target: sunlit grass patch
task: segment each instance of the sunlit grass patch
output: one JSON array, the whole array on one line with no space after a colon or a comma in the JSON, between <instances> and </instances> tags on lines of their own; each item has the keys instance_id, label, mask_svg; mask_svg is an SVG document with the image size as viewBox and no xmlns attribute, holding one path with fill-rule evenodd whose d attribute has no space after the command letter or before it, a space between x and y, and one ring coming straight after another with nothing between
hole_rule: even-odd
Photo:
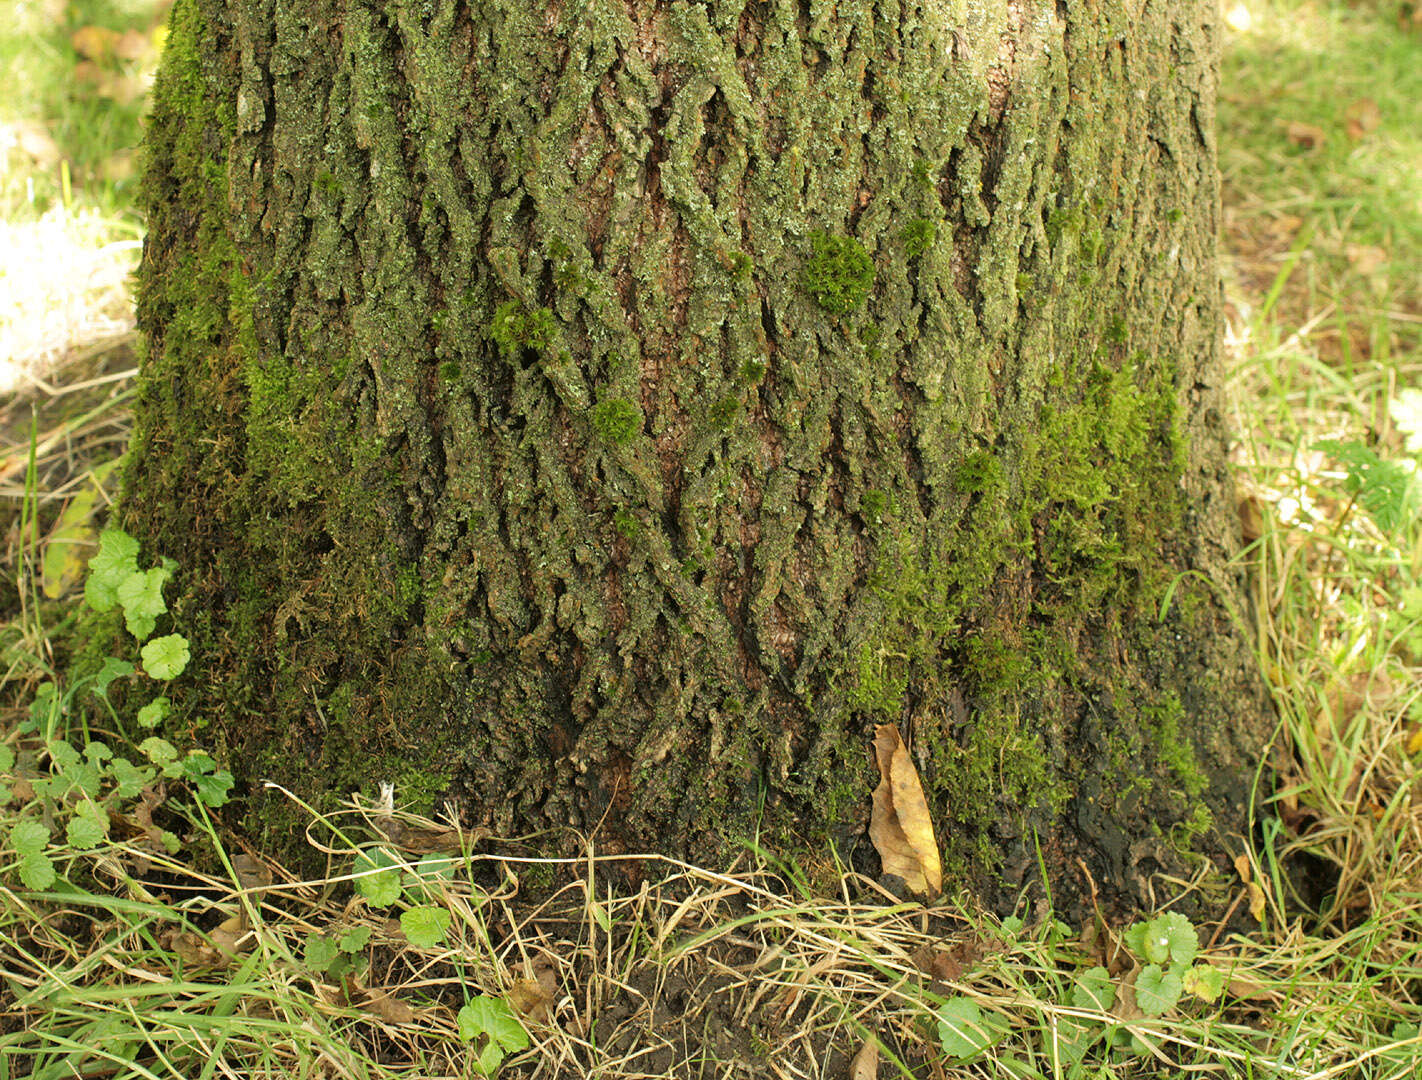
<instances>
[{"instance_id":1,"label":"sunlit grass patch","mask_svg":"<svg viewBox=\"0 0 1422 1080\"><path fill-rule=\"evenodd\" d=\"M95 345L111 345L130 337L134 324L128 278L137 263L142 236L137 224L114 221L95 210L72 213L59 208L31 221L0 222L0 396L26 388L53 395L65 361L81 360L84 352Z\"/></svg>"},{"instance_id":2,"label":"sunlit grass patch","mask_svg":"<svg viewBox=\"0 0 1422 1080\"><path fill-rule=\"evenodd\" d=\"M1417 984L1418 951L1422 946L1422 803L1417 790L1422 743L1422 487L1415 401L1422 384L1422 118L1418 31L1398 21L1399 7L1281 3L1242 4L1252 16L1228 35L1221 119L1221 157L1225 178L1229 319L1226 342L1232 372L1242 512L1255 583L1261 658L1280 712L1280 729L1272 761L1277 785L1260 806L1256 856L1285 921L1274 925L1279 950L1302 949L1337 986L1324 986L1315 1020L1335 1043L1352 1042L1361 1055L1382 1032L1414 1035L1422 1005ZM1416 1076L1422 1061L1414 1044L1392 1075ZM1356 1066L1358 1076L1384 1068L1377 1055Z\"/></svg>"}]
</instances>

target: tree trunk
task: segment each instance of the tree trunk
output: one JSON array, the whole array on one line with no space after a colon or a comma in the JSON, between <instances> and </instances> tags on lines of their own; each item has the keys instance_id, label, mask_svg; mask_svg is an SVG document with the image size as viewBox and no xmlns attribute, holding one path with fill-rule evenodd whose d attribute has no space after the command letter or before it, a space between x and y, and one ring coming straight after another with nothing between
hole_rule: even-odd
<instances>
[{"instance_id":1,"label":"tree trunk","mask_svg":"<svg viewBox=\"0 0 1422 1080\"><path fill-rule=\"evenodd\" d=\"M467 820L507 834L551 825L596 831L601 852L652 848L715 860L753 837L815 869L832 868L828 846L865 867L875 725L898 724L920 769L952 882L1007 896L1045 867L1060 901L1086 895L1088 867L1108 904L1129 902L1196 852L1220 861L1239 832L1266 716L1230 565L1236 529L1220 430L1214 143L1214 2L793 0L309 0L177 0L149 131L140 320L149 344L121 518L150 551L180 562L174 623L194 644L170 732L199 736L246 779L270 778L318 802L391 780L402 803L456 798ZM293 807L254 788L247 807L273 846L298 833Z\"/></svg>"}]
</instances>

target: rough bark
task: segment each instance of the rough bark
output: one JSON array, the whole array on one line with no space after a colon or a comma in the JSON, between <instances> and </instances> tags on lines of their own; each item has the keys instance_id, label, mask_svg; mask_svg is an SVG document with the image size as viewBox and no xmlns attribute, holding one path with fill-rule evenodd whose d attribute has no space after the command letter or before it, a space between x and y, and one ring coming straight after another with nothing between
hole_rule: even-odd
<instances>
[{"instance_id":1,"label":"rough bark","mask_svg":"<svg viewBox=\"0 0 1422 1080\"><path fill-rule=\"evenodd\" d=\"M175 622L195 643L172 731L211 721L202 737L250 778L272 777L316 800L388 780L417 804L455 794L468 818L507 833L551 824L598 830L600 851L653 848L716 859L751 836L822 868L832 839L843 856L865 861L874 724L896 722L911 743L936 816L950 879L988 893L1036 876L1038 845L1060 897L1083 894L1082 859L1111 903L1140 899L1152 871L1223 853L1241 818L1264 715L1229 567L1233 530L1218 411L1214 3L1094 2L528 0L177 0L147 143L147 239L139 315L150 342L121 517L146 545L181 564ZM275 835L290 827L284 804L254 791L249 808Z\"/></svg>"}]
</instances>

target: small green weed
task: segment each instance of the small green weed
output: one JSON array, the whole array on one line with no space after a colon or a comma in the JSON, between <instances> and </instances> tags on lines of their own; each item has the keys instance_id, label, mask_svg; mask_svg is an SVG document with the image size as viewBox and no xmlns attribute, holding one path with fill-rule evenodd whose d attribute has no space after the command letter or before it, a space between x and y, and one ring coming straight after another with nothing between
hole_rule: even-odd
<instances>
[{"instance_id":1,"label":"small green weed","mask_svg":"<svg viewBox=\"0 0 1422 1080\"><path fill-rule=\"evenodd\" d=\"M99 552L90 560L84 600L100 613L122 608L128 630L141 642L142 669L125 659L107 656L96 674L75 680L65 691L54 681L41 684L16 731L21 753L0 742L0 805L17 804L16 820L9 830L9 847L16 859L9 867L27 888L40 892L54 888L61 876L57 866L108 842L111 826L160 778L185 784L202 804L215 808L227 802L234 779L208 753L196 748L185 754L161 737L148 736L133 747L144 763L138 764L93 735L86 718L80 731L70 733L68 720L78 695L86 689L105 706L123 743L133 745L108 693L116 680L142 678L166 683L184 672L189 660L188 640L176 632L145 642L168 609L161 590L176 568L169 559L147 570L138 569L138 542L116 528L101 534ZM170 711L170 700L160 695L139 708L136 719L141 728L155 728ZM154 828L151 835L171 856L181 845L173 832Z\"/></svg>"},{"instance_id":2,"label":"small green weed","mask_svg":"<svg viewBox=\"0 0 1422 1080\"><path fill-rule=\"evenodd\" d=\"M1169 912L1130 925L1119 938L1129 956L1113 958L1116 975L1099 963L1086 966L1080 949L1073 945L1069 928L1055 920L1047 920L1030 936L1016 916L1002 920L995 936L1002 941L1054 957L1058 972L1044 968L1020 1010L985 1012L979 1000L965 995L951 996L937 1005L932 1014L943 1053L954 1064L965 1065L984 1057L1016 1030L1038 1026L1037 1045L1043 1060L1069 1065L1068 1076L1085 1076L1088 1065L1106 1070L1153 1051L1132 1024L1136 1019L1162 1020L1183 1009L1189 998L1209 1005L1219 999L1226 981L1218 965L1198 961L1199 937L1195 926L1182 914ZM999 1056L998 1064L1018 1063L1014 1075L1034 1076L1023 1059ZM1014 1022L1013 1011L1023 1013Z\"/></svg>"}]
</instances>

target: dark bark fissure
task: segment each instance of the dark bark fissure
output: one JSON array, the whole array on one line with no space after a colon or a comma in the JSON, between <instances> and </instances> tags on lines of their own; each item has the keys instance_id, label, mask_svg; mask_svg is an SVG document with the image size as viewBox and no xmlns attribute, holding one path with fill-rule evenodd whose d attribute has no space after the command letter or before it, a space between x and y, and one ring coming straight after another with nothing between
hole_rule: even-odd
<instances>
[{"instance_id":1,"label":"dark bark fissure","mask_svg":"<svg viewBox=\"0 0 1422 1080\"><path fill-rule=\"evenodd\" d=\"M1039 838L1067 899L1085 894L1073 860L1084 857L1120 899L1140 896L1151 865L1174 865L1207 825L1236 829L1243 799L1228 777L1249 755L1260 712L1226 732L1218 724L1255 686L1227 613L1229 533L1218 489L1219 433L1207 420L1215 360L1214 175L1199 116L1212 91L1206 6L1178 26L1164 9L1036 12L1011 2L950 27L940 14L879 0L838 3L591 2L583 7L347 0L300 12L255 0L178 0L149 146L150 227L139 315L152 343L123 511L129 526L185 567L180 617L220 678L184 690L177 728L205 712L252 779L306 761L293 783L316 795L389 780L416 801L458 793L466 816L506 832L550 825L598 826L602 851L652 846L717 858L755 834L822 863L826 838L863 862L874 724L896 721L913 745L957 879L991 892ZM252 809L278 831L282 809L254 791ZM1189 569L1170 614L1160 620L1160 596Z\"/></svg>"}]
</instances>

